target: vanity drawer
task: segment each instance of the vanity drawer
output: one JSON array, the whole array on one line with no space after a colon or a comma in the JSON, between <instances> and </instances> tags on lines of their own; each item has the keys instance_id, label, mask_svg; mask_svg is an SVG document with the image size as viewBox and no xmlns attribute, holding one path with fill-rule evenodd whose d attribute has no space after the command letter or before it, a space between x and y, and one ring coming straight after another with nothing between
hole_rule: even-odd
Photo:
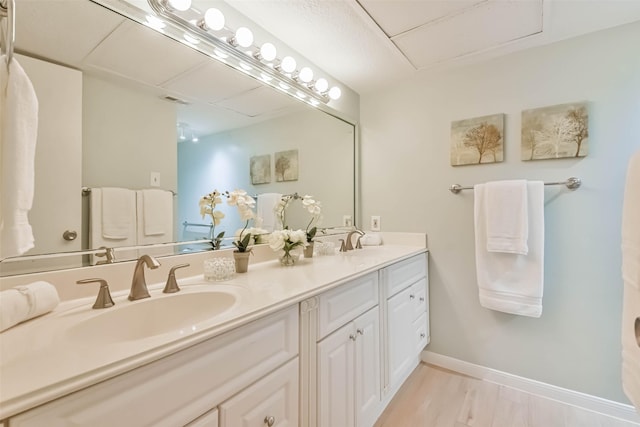
<instances>
[{"instance_id":1,"label":"vanity drawer","mask_svg":"<svg viewBox=\"0 0 640 427\"><path fill-rule=\"evenodd\" d=\"M383 272L385 278L386 296L388 298L403 290L417 281L427 276L427 269L426 254L420 254L385 268Z\"/></svg>"},{"instance_id":2,"label":"vanity drawer","mask_svg":"<svg viewBox=\"0 0 640 427\"><path fill-rule=\"evenodd\" d=\"M378 273L375 272L349 282L337 288L322 294L319 298L319 312L318 335L317 340L319 341L333 331L354 319L378 304Z\"/></svg>"},{"instance_id":3,"label":"vanity drawer","mask_svg":"<svg viewBox=\"0 0 640 427\"><path fill-rule=\"evenodd\" d=\"M427 311L428 300L427 297L427 286L426 277L411 285L411 296L413 297L413 301L415 313L415 317L417 318Z\"/></svg>"},{"instance_id":4,"label":"vanity drawer","mask_svg":"<svg viewBox=\"0 0 640 427\"><path fill-rule=\"evenodd\" d=\"M290 427L298 426L298 357L283 366L219 406L220 414L220 427L236 427L240 426L253 427L263 427L271 421L273 426Z\"/></svg>"},{"instance_id":5,"label":"vanity drawer","mask_svg":"<svg viewBox=\"0 0 640 427\"><path fill-rule=\"evenodd\" d=\"M416 351L418 355L429 342L430 337L429 334L427 314L425 311L420 317L415 320L413 324L415 332Z\"/></svg>"},{"instance_id":6,"label":"vanity drawer","mask_svg":"<svg viewBox=\"0 0 640 427\"><path fill-rule=\"evenodd\" d=\"M239 392L286 362L296 357L298 353L298 309L294 306L248 324L146 365L11 418L11 427L60 427L72 425L97 427L128 426L172 427L185 425L211 410L219 403Z\"/></svg>"},{"instance_id":7,"label":"vanity drawer","mask_svg":"<svg viewBox=\"0 0 640 427\"><path fill-rule=\"evenodd\" d=\"M185 427L219 427L218 420L219 415L217 409L214 409L199 417L195 420L186 425Z\"/></svg>"}]
</instances>

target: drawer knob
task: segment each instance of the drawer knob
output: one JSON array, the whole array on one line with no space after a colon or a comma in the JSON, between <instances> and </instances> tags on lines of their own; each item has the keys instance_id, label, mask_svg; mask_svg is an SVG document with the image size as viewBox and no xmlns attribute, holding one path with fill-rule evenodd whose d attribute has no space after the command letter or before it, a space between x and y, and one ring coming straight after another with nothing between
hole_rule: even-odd
<instances>
[{"instance_id":1,"label":"drawer knob","mask_svg":"<svg viewBox=\"0 0 640 427\"><path fill-rule=\"evenodd\" d=\"M355 341L357 337L355 336L357 335L351 334L350 333L349 338L350 340Z\"/></svg>"},{"instance_id":2,"label":"drawer knob","mask_svg":"<svg viewBox=\"0 0 640 427\"><path fill-rule=\"evenodd\" d=\"M420 338L422 339L426 337L426 334L424 333L420 333Z\"/></svg>"},{"instance_id":3,"label":"drawer knob","mask_svg":"<svg viewBox=\"0 0 640 427\"><path fill-rule=\"evenodd\" d=\"M410 293L409 297L411 300L415 299L415 295L411 294Z\"/></svg>"},{"instance_id":4,"label":"drawer knob","mask_svg":"<svg viewBox=\"0 0 640 427\"><path fill-rule=\"evenodd\" d=\"M264 423L269 427L270 427L274 426L275 422L275 417L271 416L266 416L264 420Z\"/></svg>"},{"instance_id":5,"label":"drawer knob","mask_svg":"<svg viewBox=\"0 0 640 427\"><path fill-rule=\"evenodd\" d=\"M424 302L425 301L425 297L420 297L419 300L420 302Z\"/></svg>"},{"instance_id":6,"label":"drawer knob","mask_svg":"<svg viewBox=\"0 0 640 427\"><path fill-rule=\"evenodd\" d=\"M358 329L356 330L357 334L361 335L365 334L364 333L363 329Z\"/></svg>"}]
</instances>

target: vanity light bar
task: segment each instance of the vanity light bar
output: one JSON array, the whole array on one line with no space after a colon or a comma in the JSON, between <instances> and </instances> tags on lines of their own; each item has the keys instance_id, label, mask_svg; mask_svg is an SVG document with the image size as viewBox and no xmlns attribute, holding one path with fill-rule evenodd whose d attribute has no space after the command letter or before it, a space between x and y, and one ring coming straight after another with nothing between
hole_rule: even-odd
<instances>
[{"instance_id":1,"label":"vanity light bar","mask_svg":"<svg viewBox=\"0 0 640 427\"><path fill-rule=\"evenodd\" d=\"M199 11L192 8L182 11L172 7L172 3L167 0L148 0L149 5L156 14L173 27L190 36L187 40L184 36L177 37L165 28L162 32L178 41L198 50L207 55L263 82L276 89L316 107L321 102L325 104L332 100L337 100L341 94L340 88L336 86L330 88L326 79L320 78L312 81L313 73L308 67L303 67L300 72L296 72L296 62L292 57L286 56L281 60L277 60L274 46L270 43L263 44L261 48L253 46L253 35L247 27L240 27L234 32L219 23L210 26L206 22L206 11L204 19ZM209 30L218 31L226 30L231 35L226 38L219 38L210 33ZM182 15L195 14L199 16L195 19L188 19ZM200 43L192 43L195 37ZM262 60L274 63L268 65ZM224 17L217 17L224 22Z\"/></svg>"}]
</instances>

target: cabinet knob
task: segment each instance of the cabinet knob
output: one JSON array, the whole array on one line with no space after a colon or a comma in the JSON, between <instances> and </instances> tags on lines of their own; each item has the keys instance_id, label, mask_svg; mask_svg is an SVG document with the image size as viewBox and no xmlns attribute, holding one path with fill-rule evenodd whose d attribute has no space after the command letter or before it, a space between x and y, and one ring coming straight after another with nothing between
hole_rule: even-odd
<instances>
[{"instance_id":1,"label":"cabinet knob","mask_svg":"<svg viewBox=\"0 0 640 427\"><path fill-rule=\"evenodd\" d=\"M357 334L362 335L364 335L364 333L363 329L358 329L356 330Z\"/></svg>"},{"instance_id":2,"label":"cabinet knob","mask_svg":"<svg viewBox=\"0 0 640 427\"><path fill-rule=\"evenodd\" d=\"M411 300L415 299L415 295L411 294L410 293L409 297Z\"/></svg>"},{"instance_id":3,"label":"cabinet knob","mask_svg":"<svg viewBox=\"0 0 640 427\"><path fill-rule=\"evenodd\" d=\"M62 236L64 240L71 241L75 240L78 236L77 232L73 230L67 230L65 231L64 231Z\"/></svg>"},{"instance_id":4,"label":"cabinet knob","mask_svg":"<svg viewBox=\"0 0 640 427\"><path fill-rule=\"evenodd\" d=\"M422 339L426 337L426 334L424 333L420 333L420 338Z\"/></svg>"},{"instance_id":5,"label":"cabinet knob","mask_svg":"<svg viewBox=\"0 0 640 427\"><path fill-rule=\"evenodd\" d=\"M351 334L350 333L349 338L350 340L355 341L357 337L355 336L357 335Z\"/></svg>"},{"instance_id":6,"label":"cabinet knob","mask_svg":"<svg viewBox=\"0 0 640 427\"><path fill-rule=\"evenodd\" d=\"M420 302L424 302L425 301L425 297L420 297L419 300Z\"/></svg>"},{"instance_id":7,"label":"cabinet knob","mask_svg":"<svg viewBox=\"0 0 640 427\"><path fill-rule=\"evenodd\" d=\"M266 416L264 420L264 423L269 427L270 427L274 426L275 422L275 417L271 416Z\"/></svg>"}]
</instances>

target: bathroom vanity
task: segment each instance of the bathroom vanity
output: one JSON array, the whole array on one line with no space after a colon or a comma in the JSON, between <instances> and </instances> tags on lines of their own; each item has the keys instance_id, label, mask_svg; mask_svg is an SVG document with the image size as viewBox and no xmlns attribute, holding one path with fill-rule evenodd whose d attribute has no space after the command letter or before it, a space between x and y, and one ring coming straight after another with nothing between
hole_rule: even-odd
<instances>
[{"instance_id":1,"label":"bathroom vanity","mask_svg":"<svg viewBox=\"0 0 640 427\"><path fill-rule=\"evenodd\" d=\"M420 353L429 341L427 252L424 235L414 236L399 243L302 260L294 267L281 267L276 259L251 265L248 272L225 282L204 282L201 275L177 279L182 291L171 295L161 294L162 283L150 287L152 298L131 303L123 292L114 292L115 308L92 311L90 299L68 300L51 313L2 333L0 419L4 419L4 427L85 425L90 426L283 426L372 426L419 360ZM227 298L211 318L200 316L200 307Z\"/></svg>"}]
</instances>

